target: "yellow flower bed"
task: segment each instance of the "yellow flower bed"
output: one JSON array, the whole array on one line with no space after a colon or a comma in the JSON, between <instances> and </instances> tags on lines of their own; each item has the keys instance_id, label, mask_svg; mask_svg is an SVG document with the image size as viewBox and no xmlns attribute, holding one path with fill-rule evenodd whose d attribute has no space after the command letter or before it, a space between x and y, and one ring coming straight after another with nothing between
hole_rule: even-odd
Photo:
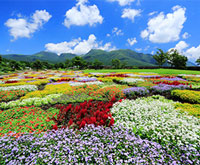
<instances>
[{"instance_id":1,"label":"yellow flower bed","mask_svg":"<svg viewBox=\"0 0 200 165\"><path fill-rule=\"evenodd\" d=\"M35 80L37 81L30 82L22 81L15 83L1 84L0 83L0 87L16 86L21 85L38 85L45 84L49 83L49 80ZM32 80L34 80L33 78Z\"/></svg>"},{"instance_id":2,"label":"yellow flower bed","mask_svg":"<svg viewBox=\"0 0 200 165\"><path fill-rule=\"evenodd\" d=\"M117 77L99 77L97 78L99 81L106 82L113 82L113 80L119 80L117 81L122 80L125 78Z\"/></svg>"},{"instance_id":3,"label":"yellow flower bed","mask_svg":"<svg viewBox=\"0 0 200 165\"><path fill-rule=\"evenodd\" d=\"M189 112L187 113L196 117L200 118L200 104L196 104L182 103L176 103L175 106L177 110L178 110Z\"/></svg>"},{"instance_id":4,"label":"yellow flower bed","mask_svg":"<svg viewBox=\"0 0 200 165\"><path fill-rule=\"evenodd\" d=\"M172 96L173 96L182 100L185 101L192 103L198 103L199 105L200 101L200 91L186 90L174 90L171 92Z\"/></svg>"},{"instance_id":5,"label":"yellow flower bed","mask_svg":"<svg viewBox=\"0 0 200 165\"><path fill-rule=\"evenodd\" d=\"M46 85L44 89L45 90L39 91L39 90L28 93L23 97L22 96L21 100L24 99L36 97L45 97L47 95L53 94L64 93L68 91L71 91L72 89L70 85L68 84L59 84L55 85L49 84L51 85Z\"/></svg>"}]
</instances>

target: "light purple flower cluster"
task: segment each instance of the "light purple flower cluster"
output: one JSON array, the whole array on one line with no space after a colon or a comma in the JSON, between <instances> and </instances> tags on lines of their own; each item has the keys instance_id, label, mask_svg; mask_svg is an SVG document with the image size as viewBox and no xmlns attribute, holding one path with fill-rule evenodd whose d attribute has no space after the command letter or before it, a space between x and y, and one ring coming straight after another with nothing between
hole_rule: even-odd
<instances>
[{"instance_id":1,"label":"light purple flower cluster","mask_svg":"<svg viewBox=\"0 0 200 165\"><path fill-rule=\"evenodd\" d=\"M161 93L170 91L174 89L185 89L189 87L186 85L181 85L183 84L177 85L170 85L164 84L161 84L151 87L151 90L156 93Z\"/></svg>"},{"instance_id":2,"label":"light purple flower cluster","mask_svg":"<svg viewBox=\"0 0 200 165\"><path fill-rule=\"evenodd\" d=\"M200 162L198 159L199 151L191 147L186 147L180 148L179 152L176 150L167 146L164 147L157 143L135 136L133 132L120 126L118 127L115 126L111 128L95 127L92 125L87 126L78 133L70 129L61 130L47 132L43 136L31 134L24 135L15 140L10 137L0 137L0 164L5 164L9 165L14 164L73 164L77 163L92 164L160 164L199 164Z\"/></svg>"},{"instance_id":3,"label":"light purple flower cluster","mask_svg":"<svg viewBox=\"0 0 200 165\"><path fill-rule=\"evenodd\" d=\"M164 77L162 78L160 78L160 80L173 81L187 81L187 80L177 77L172 78Z\"/></svg>"},{"instance_id":4,"label":"light purple flower cluster","mask_svg":"<svg viewBox=\"0 0 200 165\"><path fill-rule=\"evenodd\" d=\"M76 80L80 82L86 82L97 81L97 79L95 78L77 78Z\"/></svg>"},{"instance_id":5,"label":"light purple flower cluster","mask_svg":"<svg viewBox=\"0 0 200 165\"><path fill-rule=\"evenodd\" d=\"M133 87L129 88L123 89L123 93L128 96L136 95L141 96L143 96L149 93L149 89L148 91L145 87Z\"/></svg>"}]
</instances>

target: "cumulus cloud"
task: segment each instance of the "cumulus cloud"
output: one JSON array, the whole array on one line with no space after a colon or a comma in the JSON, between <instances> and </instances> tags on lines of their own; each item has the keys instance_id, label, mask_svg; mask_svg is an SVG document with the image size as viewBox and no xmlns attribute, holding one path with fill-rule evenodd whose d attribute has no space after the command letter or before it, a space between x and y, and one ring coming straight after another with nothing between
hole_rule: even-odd
<instances>
[{"instance_id":1,"label":"cumulus cloud","mask_svg":"<svg viewBox=\"0 0 200 165\"><path fill-rule=\"evenodd\" d=\"M196 47L192 47L188 49L184 52L184 55L187 56L190 61L195 62L200 56L200 45Z\"/></svg>"},{"instance_id":2,"label":"cumulus cloud","mask_svg":"<svg viewBox=\"0 0 200 165\"><path fill-rule=\"evenodd\" d=\"M119 36L119 35L123 35L123 34L122 30L116 27L114 27L112 31L113 34Z\"/></svg>"},{"instance_id":3,"label":"cumulus cloud","mask_svg":"<svg viewBox=\"0 0 200 165\"><path fill-rule=\"evenodd\" d=\"M177 43L174 49L178 50L178 52L183 53L185 49L189 46L185 41L179 41L181 42Z\"/></svg>"},{"instance_id":4,"label":"cumulus cloud","mask_svg":"<svg viewBox=\"0 0 200 165\"><path fill-rule=\"evenodd\" d=\"M186 32L182 35L183 40L184 39L186 39L190 37L190 34Z\"/></svg>"},{"instance_id":5,"label":"cumulus cloud","mask_svg":"<svg viewBox=\"0 0 200 165\"><path fill-rule=\"evenodd\" d=\"M31 16L30 20L28 20L25 18L21 18L13 19L11 18L6 21L5 24L9 29L10 34L13 38L13 41L19 38L30 38L33 33L42 27L45 23L49 21L49 20L52 16L45 10L36 10L34 14Z\"/></svg>"},{"instance_id":6,"label":"cumulus cloud","mask_svg":"<svg viewBox=\"0 0 200 165\"><path fill-rule=\"evenodd\" d=\"M136 0L108 0L106 1L113 2L118 2L120 6L124 6L129 5Z\"/></svg>"},{"instance_id":7,"label":"cumulus cloud","mask_svg":"<svg viewBox=\"0 0 200 165\"><path fill-rule=\"evenodd\" d=\"M141 10L131 9L125 8L127 9L124 9L121 17L123 18L127 18L132 20L133 23L135 18L135 17L140 16L141 16L141 12L143 12Z\"/></svg>"},{"instance_id":8,"label":"cumulus cloud","mask_svg":"<svg viewBox=\"0 0 200 165\"><path fill-rule=\"evenodd\" d=\"M130 46L132 46L137 43L137 42L136 38L128 38L127 41L128 42Z\"/></svg>"},{"instance_id":9,"label":"cumulus cloud","mask_svg":"<svg viewBox=\"0 0 200 165\"><path fill-rule=\"evenodd\" d=\"M100 14L100 12L97 6L96 5L88 6L86 3L89 1L87 0L76 0L78 1L75 7L72 7L71 9L66 12L65 16L64 25L68 28L73 25L78 26L83 26L89 24L91 26L96 25L98 23L102 24L101 23L103 22L103 18Z\"/></svg>"},{"instance_id":10,"label":"cumulus cloud","mask_svg":"<svg viewBox=\"0 0 200 165\"><path fill-rule=\"evenodd\" d=\"M56 43L49 43L45 45L46 50L52 52L57 53L59 56L62 53L73 53L79 55L87 53L92 49L100 49L108 51L113 50L117 49L116 48L112 46L109 42L103 45L102 42L98 42L95 35L93 34L91 34L88 38L87 40L82 40L81 38L75 39L71 41L67 42L63 42L55 44Z\"/></svg>"},{"instance_id":11,"label":"cumulus cloud","mask_svg":"<svg viewBox=\"0 0 200 165\"><path fill-rule=\"evenodd\" d=\"M179 36L181 31L183 27L183 25L186 20L185 14L186 8L179 6L175 6L172 8L173 12L166 15L162 12L160 13L156 16L152 18L148 21L148 26L145 30L141 32L141 37L149 40L154 43L166 43L179 40L180 37Z\"/></svg>"}]
</instances>

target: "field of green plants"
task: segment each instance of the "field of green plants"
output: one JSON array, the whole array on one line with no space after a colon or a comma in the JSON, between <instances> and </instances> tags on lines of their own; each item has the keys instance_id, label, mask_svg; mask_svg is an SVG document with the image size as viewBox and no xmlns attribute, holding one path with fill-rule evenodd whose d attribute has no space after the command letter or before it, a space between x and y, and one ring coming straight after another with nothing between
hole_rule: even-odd
<instances>
[{"instance_id":1,"label":"field of green plants","mask_svg":"<svg viewBox=\"0 0 200 165\"><path fill-rule=\"evenodd\" d=\"M196 71L162 70L110 70L96 71L92 70L80 71L57 71L53 70L43 71L31 71L1 75L0 78L0 165L27 164L139 164L200 164L200 72Z\"/></svg>"}]
</instances>

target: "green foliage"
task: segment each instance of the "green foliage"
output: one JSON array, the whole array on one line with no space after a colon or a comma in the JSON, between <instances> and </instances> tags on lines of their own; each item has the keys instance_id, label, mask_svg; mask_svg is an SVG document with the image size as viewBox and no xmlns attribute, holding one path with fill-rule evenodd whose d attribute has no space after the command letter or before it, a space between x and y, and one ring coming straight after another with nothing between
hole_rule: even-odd
<instances>
[{"instance_id":1,"label":"green foliage","mask_svg":"<svg viewBox=\"0 0 200 165\"><path fill-rule=\"evenodd\" d=\"M200 56L196 61L197 65L200 65Z\"/></svg>"},{"instance_id":2,"label":"green foliage","mask_svg":"<svg viewBox=\"0 0 200 165\"><path fill-rule=\"evenodd\" d=\"M158 49L158 50L154 56L152 57L156 60L156 64L159 65L160 68L167 60L167 53L165 53L162 49Z\"/></svg>"},{"instance_id":3,"label":"green foliage","mask_svg":"<svg viewBox=\"0 0 200 165\"><path fill-rule=\"evenodd\" d=\"M178 51L175 49L173 49L169 51L168 54L168 63L171 64L172 67L178 68L182 69L186 67L186 63L188 59L187 58L187 57L180 55Z\"/></svg>"},{"instance_id":4,"label":"green foliage","mask_svg":"<svg viewBox=\"0 0 200 165\"><path fill-rule=\"evenodd\" d=\"M92 66L96 69L100 69L103 64L102 62L97 59L96 58L92 64Z\"/></svg>"},{"instance_id":5,"label":"green foliage","mask_svg":"<svg viewBox=\"0 0 200 165\"><path fill-rule=\"evenodd\" d=\"M112 65L113 69L120 69L121 65L121 61L118 59L112 59Z\"/></svg>"},{"instance_id":6,"label":"green foliage","mask_svg":"<svg viewBox=\"0 0 200 165\"><path fill-rule=\"evenodd\" d=\"M32 63L32 68L36 69L37 70L42 69L42 64L40 60L37 60Z\"/></svg>"},{"instance_id":7,"label":"green foliage","mask_svg":"<svg viewBox=\"0 0 200 165\"><path fill-rule=\"evenodd\" d=\"M74 57L71 61L73 66L75 66L79 69L84 69L84 66L85 68L87 64L85 60L81 57L79 56Z\"/></svg>"}]
</instances>

